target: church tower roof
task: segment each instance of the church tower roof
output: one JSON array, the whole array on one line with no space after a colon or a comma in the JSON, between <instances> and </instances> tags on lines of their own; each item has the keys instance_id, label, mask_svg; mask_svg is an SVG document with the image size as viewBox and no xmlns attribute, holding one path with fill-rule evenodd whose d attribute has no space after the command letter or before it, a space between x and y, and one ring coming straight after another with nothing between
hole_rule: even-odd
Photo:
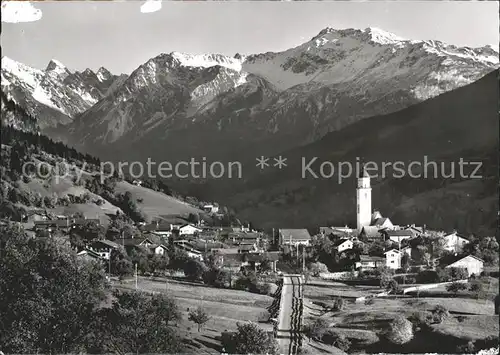
<instances>
[{"instance_id":1,"label":"church tower roof","mask_svg":"<svg viewBox=\"0 0 500 355\"><path fill-rule=\"evenodd\" d=\"M370 178L369 174L368 174L364 165L362 165L360 171L359 170L359 174L358 178Z\"/></svg>"}]
</instances>

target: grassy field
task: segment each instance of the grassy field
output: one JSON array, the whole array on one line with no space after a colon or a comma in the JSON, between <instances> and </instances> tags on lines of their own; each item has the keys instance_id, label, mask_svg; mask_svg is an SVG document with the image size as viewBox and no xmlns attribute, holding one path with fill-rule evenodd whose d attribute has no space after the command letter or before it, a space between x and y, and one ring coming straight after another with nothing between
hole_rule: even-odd
<instances>
[{"instance_id":1,"label":"grassy field","mask_svg":"<svg viewBox=\"0 0 500 355\"><path fill-rule=\"evenodd\" d=\"M33 178L27 183L20 181L19 183L20 189L34 193L38 193L43 197L57 197L59 198L70 195L79 196L86 194L90 195L92 200L103 200L101 197L90 192L89 190L82 186L75 185L72 180L74 174L82 172L76 167L76 172L72 172L73 175L67 177L51 178L45 180L38 178ZM87 218L98 218L106 226L109 220L108 215L112 215L121 210L107 201L104 200L104 203L100 206L92 202L81 204L70 204L67 206L59 206L47 209L50 212L62 215L68 215L80 212ZM85 172L84 176L89 176Z\"/></svg>"},{"instance_id":2,"label":"grassy field","mask_svg":"<svg viewBox=\"0 0 500 355\"><path fill-rule=\"evenodd\" d=\"M202 213L204 212L186 203L168 195L149 189L131 184L125 181L123 181L116 184L116 191L121 193L130 192L135 199L142 199L142 202L137 204L139 208L149 220L156 217L173 214L186 215L190 213Z\"/></svg>"},{"instance_id":3,"label":"grassy field","mask_svg":"<svg viewBox=\"0 0 500 355\"><path fill-rule=\"evenodd\" d=\"M499 327L499 317L494 315L489 316L483 315L470 315L472 316L467 316L460 322L457 317L450 317L440 324L433 325L433 329L438 332L443 334L450 335L463 339L472 340L483 339L489 336L498 336L500 330Z\"/></svg>"},{"instance_id":4,"label":"grassy field","mask_svg":"<svg viewBox=\"0 0 500 355\"><path fill-rule=\"evenodd\" d=\"M309 299L305 308L305 322L308 323L319 317L324 318L330 325L330 329L339 334L345 335L352 342L352 351L359 351L369 345L376 344L387 329L390 323L396 316L401 315L408 317L418 311L430 311L438 305L442 305L449 310L452 316L441 324L433 326L436 332L444 336L451 336L457 339L477 339L484 338L490 335L498 335L498 316L494 316L494 304L489 300L479 300L468 298L452 298L448 292L446 297L420 297L396 296L377 298L371 304L367 305L363 302L355 303L353 297L365 296L379 292L380 288L342 286L342 284L336 283L330 287L305 285L305 294ZM342 296L346 302L343 310L338 312L328 312L313 302L321 301L331 304L332 296ZM465 317L463 323L457 320L458 314Z\"/></svg>"},{"instance_id":5,"label":"grassy field","mask_svg":"<svg viewBox=\"0 0 500 355\"><path fill-rule=\"evenodd\" d=\"M248 321L258 322L260 315L266 311L266 307L271 305L273 299L269 296L250 293L244 291L206 287L202 285L197 286L182 284L170 281L168 283L148 280L140 277L138 284L138 288L143 291L164 293L176 299L182 314L182 320L179 325L179 330L184 337L190 339L186 344L190 349L200 353L215 353L221 351L220 340L221 332L236 330L236 324ZM196 325L188 320L189 311L199 306L203 307L211 318L202 330L198 333ZM120 288L135 289L135 282L131 281L117 286ZM260 323L261 328L272 330L271 324Z\"/></svg>"},{"instance_id":6,"label":"grassy field","mask_svg":"<svg viewBox=\"0 0 500 355\"><path fill-rule=\"evenodd\" d=\"M498 293L499 287L499 282L498 278L491 277L482 277L476 280L482 284L484 294L482 298L485 298L489 300L493 300ZM441 285L437 287L432 289L419 291L419 297L449 297L453 295L446 290L446 286ZM455 298L476 298L476 294L468 290L460 291ZM408 294L415 296L417 292L409 292ZM466 286L470 286L469 282Z\"/></svg>"}]
</instances>

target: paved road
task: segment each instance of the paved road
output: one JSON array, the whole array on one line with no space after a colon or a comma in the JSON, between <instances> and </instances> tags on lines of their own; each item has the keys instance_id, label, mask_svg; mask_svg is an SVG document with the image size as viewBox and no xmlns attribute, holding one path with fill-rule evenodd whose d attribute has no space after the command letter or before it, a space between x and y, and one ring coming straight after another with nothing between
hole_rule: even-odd
<instances>
[{"instance_id":1,"label":"paved road","mask_svg":"<svg viewBox=\"0 0 500 355\"><path fill-rule=\"evenodd\" d=\"M302 323L303 305L302 299L303 295L303 277L300 275L283 275L283 286L281 294L280 311L278 321L277 336L279 341L281 352L282 354L291 355L297 354L299 348L302 340L300 332Z\"/></svg>"}]
</instances>

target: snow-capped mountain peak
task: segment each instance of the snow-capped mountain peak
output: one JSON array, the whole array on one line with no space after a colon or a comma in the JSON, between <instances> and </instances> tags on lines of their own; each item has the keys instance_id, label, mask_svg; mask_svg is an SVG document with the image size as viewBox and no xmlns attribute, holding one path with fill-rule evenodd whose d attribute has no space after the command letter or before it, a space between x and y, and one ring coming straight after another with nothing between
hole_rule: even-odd
<instances>
[{"instance_id":1,"label":"snow-capped mountain peak","mask_svg":"<svg viewBox=\"0 0 500 355\"><path fill-rule=\"evenodd\" d=\"M59 61L55 59L51 59L46 68L46 71L55 71L60 72L67 71L67 70L66 66Z\"/></svg>"},{"instance_id":2,"label":"snow-capped mountain peak","mask_svg":"<svg viewBox=\"0 0 500 355\"><path fill-rule=\"evenodd\" d=\"M99 81L101 81L101 82L109 80L112 76L112 75L106 68L102 67L100 67L97 72L96 74Z\"/></svg>"},{"instance_id":3,"label":"snow-capped mountain peak","mask_svg":"<svg viewBox=\"0 0 500 355\"><path fill-rule=\"evenodd\" d=\"M369 27L364 30L364 33L368 33L370 36L371 40L380 44L398 44L403 41L407 41L407 40L398 36L394 34L375 27Z\"/></svg>"},{"instance_id":4,"label":"snow-capped mountain peak","mask_svg":"<svg viewBox=\"0 0 500 355\"><path fill-rule=\"evenodd\" d=\"M55 78L58 77L63 80L69 75L72 73L60 62L55 59L52 59L48 64L45 70L45 73L50 76Z\"/></svg>"},{"instance_id":5,"label":"snow-capped mountain peak","mask_svg":"<svg viewBox=\"0 0 500 355\"><path fill-rule=\"evenodd\" d=\"M202 67L206 68L215 66L219 65L236 71L241 71L242 63L242 58L231 57L220 54L190 54L178 52L171 52L170 54L180 65L188 67Z\"/></svg>"},{"instance_id":6,"label":"snow-capped mountain peak","mask_svg":"<svg viewBox=\"0 0 500 355\"><path fill-rule=\"evenodd\" d=\"M31 115L38 118L40 126L51 126L60 123L69 123L73 117L89 108L102 97L107 90L110 83L102 84L96 79L96 75L89 69L82 73L69 71L67 67L56 59L50 60L44 71L18 62L4 55L2 59L1 78L1 87L8 97L21 106Z\"/></svg>"}]
</instances>

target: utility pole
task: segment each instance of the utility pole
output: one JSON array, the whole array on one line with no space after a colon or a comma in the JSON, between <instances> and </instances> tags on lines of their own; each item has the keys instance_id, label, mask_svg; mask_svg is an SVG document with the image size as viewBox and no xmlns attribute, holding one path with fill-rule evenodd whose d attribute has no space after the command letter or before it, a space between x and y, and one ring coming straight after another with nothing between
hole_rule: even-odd
<instances>
[{"instance_id":1,"label":"utility pole","mask_svg":"<svg viewBox=\"0 0 500 355\"><path fill-rule=\"evenodd\" d=\"M138 286L138 275L137 262L135 265L135 288L137 292Z\"/></svg>"},{"instance_id":2,"label":"utility pole","mask_svg":"<svg viewBox=\"0 0 500 355\"><path fill-rule=\"evenodd\" d=\"M303 265L303 269L302 267L304 274L306 269L305 266L305 245L303 246L302 259L303 263L302 263Z\"/></svg>"}]
</instances>

